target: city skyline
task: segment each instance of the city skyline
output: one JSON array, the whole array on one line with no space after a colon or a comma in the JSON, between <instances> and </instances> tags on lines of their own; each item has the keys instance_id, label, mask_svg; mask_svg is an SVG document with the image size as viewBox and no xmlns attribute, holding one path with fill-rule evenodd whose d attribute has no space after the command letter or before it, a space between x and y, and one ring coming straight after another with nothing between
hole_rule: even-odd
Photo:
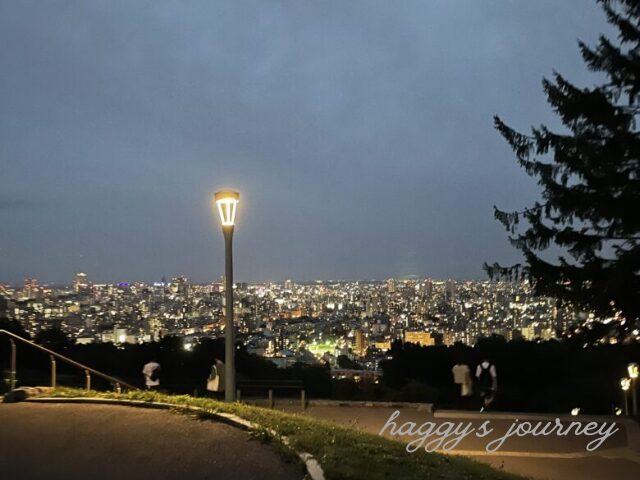
<instances>
[{"instance_id":1,"label":"city skyline","mask_svg":"<svg viewBox=\"0 0 640 480\"><path fill-rule=\"evenodd\" d=\"M492 205L518 209L537 197L538 188L515 163L511 153L491 124L495 113L525 131L531 123L558 124L544 100L540 80L557 68L578 85L591 85L595 76L585 69L578 52L576 38L592 44L599 33L611 30L596 3L543 1L532 4L497 2L485 6L471 1L465 8L445 3L368 4L335 2L301 8L261 3L203 4L193 9L155 2L152 8L115 2L60 5L4 2L0 19L0 42L0 57L6 74L0 78L2 165L0 184L0 281L18 282L30 276L49 283L62 283L80 269L108 283L128 278L142 282L183 273L198 283L208 281L223 272L223 244L210 201L218 188L236 188L242 193L235 240L237 277L247 281L325 278L389 278L409 275L481 279L483 261L509 263L520 259L493 218Z\"/></svg>"},{"instance_id":2,"label":"city skyline","mask_svg":"<svg viewBox=\"0 0 640 480\"><path fill-rule=\"evenodd\" d=\"M487 275L481 275L477 278L436 277L427 275L407 275L405 276L391 276L380 278L296 278L285 277L277 279L267 279L259 281L248 281L241 278L234 279L234 283L244 283L252 285L271 284L283 284L287 282L302 285L318 283L352 283L357 282L382 283L392 279L400 282L409 281L430 280L436 282L445 282L449 280L460 283L471 282L499 282L499 280L490 280ZM209 285L222 283L223 271L220 275L207 281L192 281L191 276L181 273L163 275L159 278L147 280L121 278L111 281L104 281L100 279L91 278L89 282L92 285L116 285L121 283L136 284L147 284L162 283L164 279L167 283L171 279L184 278L194 285ZM22 279L14 281L0 281L0 285L7 285L18 287L29 281L36 281L43 286L59 288L72 286L74 282L73 278L55 282L45 281L33 275L29 275ZM80 273L86 274L86 272L77 271L74 276Z\"/></svg>"},{"instance_id":3,"label":"city skyline","mask_svg":"<svg viewBox=\"0 0 640 480\"><path fill-rule=\"evenodd\" d=\"M311 343L324 345L328 338L336 338L346 345L355 334L357 351L364 356L367 341L387 346L379 354L383 355L393 340L398 338L430 345L436 341L451 344L458 340L471 345L479 338L498 333L509 339L515 336L554 338L579 318L575 310L558 307L553 299L536 297L528 282L485 282L423 279L404 280L388 279L384 281L285 282L253 284L238 281L234 290L235 318L245 345L267 345L270 341L285 342L295 352ZM223 283L194 284L184 277L177 277L150 284L141 283L95 284L84 272L78 272L72 284L60 287L42 285L35 279L27 279L22 287L0 287L0 313L20 322L32 336L50 327L59 328L83 343L102 342L125 343L118 339L124 335L129 343L148 342L168 334L184 337L187 344L218 336L223 333ZM595 318L585 313L580 318L585 320ZM314 351L314 355L322 356L325 351ZM302 324L307 332L300 337Z\"/></svg>"}]
</instances>

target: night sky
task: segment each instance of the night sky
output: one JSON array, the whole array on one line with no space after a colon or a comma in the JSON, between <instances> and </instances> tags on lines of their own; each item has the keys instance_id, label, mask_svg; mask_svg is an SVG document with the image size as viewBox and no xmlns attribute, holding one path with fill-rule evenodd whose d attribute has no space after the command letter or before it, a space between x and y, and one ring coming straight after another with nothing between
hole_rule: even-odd
<instances>
[{"instance_id":1,"label":"night sky","mask_svg":"<svg viewBox=\"0 0 640 480\"><path fill-rule=\"evenodd\" d=\"M223 240L210 200L217 188L232 187L242 192L234 244L237 281L340 279L380 279L416 275L440 278L483 278L482 261L509 263L518 259L500 224L493 219L492 205L518 210L537 198L538 186L518 166L512 153L491 124L494 113L522 131L541 123L558 126L542 92L541 80L555 69L580 86L595 82L578 55L577 38L593 44L600 32L610 32L600 8L591 0L481 1L226 1L0 1L0 281L13 282L32 276L44 282L71 283L75 271L85 271L93 282L150 281L181 274L198 283L218 279L223 273Z\"/></svg>"}]
</instances>

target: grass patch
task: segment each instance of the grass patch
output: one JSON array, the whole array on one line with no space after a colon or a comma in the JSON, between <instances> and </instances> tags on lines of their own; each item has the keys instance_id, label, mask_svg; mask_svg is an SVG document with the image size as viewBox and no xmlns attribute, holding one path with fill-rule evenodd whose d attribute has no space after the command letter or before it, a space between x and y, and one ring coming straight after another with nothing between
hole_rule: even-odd
<instances>
[{"instance_id":1,"label":"grass patch","mask_svg":"<svg viewBox=\"0 0 640 480\"><path fill-rule=\"evenodd\" d=\"M101 392L64 388L60 388L46 396L65 397L88 397L163 402L179 406L195 406L207 410L196 415L201 418L207 418L207 413L231 413L260 426L252 435L256 438L275 444L290 459L294 451L307 452L313 455L320 463L328 480L389 480L393 479L414 480L434 479L457 480L470 479L499 480L514 480L523 478L465 458L421 451L407 453L404 444L375 435L347 428L331 422L316 419L300 414L285 413L275 410L235 403L230 404L210 399L193 397L186 395L170 395L149 391L132 391L124 393ZM273 438L268 429L274 430L278 436L288 436L291 447L287 447L277 438Z\"/></svg>"}]
</instances>

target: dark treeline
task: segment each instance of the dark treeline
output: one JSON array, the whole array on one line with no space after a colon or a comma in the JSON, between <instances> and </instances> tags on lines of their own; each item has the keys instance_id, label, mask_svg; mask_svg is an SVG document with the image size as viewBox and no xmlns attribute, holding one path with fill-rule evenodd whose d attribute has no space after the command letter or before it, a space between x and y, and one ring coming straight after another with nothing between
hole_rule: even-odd
<instances>
[{"instance_id":1,"label":"dark treeline","mask_svg":"<svg viewBox=\"0 0 640 480\"><path fill-rule=\"evenodd\" d=\"M619 381L625 375L627 363L640 360L640 345L601 345L584 347L583 337L561 341L535 342L520 341L506 342L501 336L482 339L473 347L463 345L427 347L397 341L392 345L391 358L381 363L383 377L379 383L331 379L329 367L298 365L285 369L279 368L268 360L249 353L238 345L236 360L238 382L254 380L298 380L303 383L310 398L333 398L347 400L367 400L433 402L438 409L456 407L456 387L453 383L451 368L458 361L469 365L473 374L481 360L488 359L496 366L498 374L498 392L492 410L566 413L579 406L582 413L610 413L623 402ZM205 382L215 358L224 359L224 339L205 339L186 352L181 337L165 337L160 342L119 346L110 343L75 345L58 329L42 331L34 340L38 343L79 362L138 387L143 387L142 366L153 358L162 365L161 390L173 393L204 393ZM18 380L20 385L47 385L49 381L49 355L18 343ZM84 381L83 372L58 361L58 381L59 385L82 386ZM6 379L9 365L9 342L3 335L0 339L0 369ZM0 320L0 327L24 337L29 337L17 322ZM99 389L113 388L106 382L93 378L93 387ZM298 395L295 391L280 391L277 395ZM247 391L252 396L266 393Z\"/></svg>"},{"instance_id":2,"label":"dark treeline","mask_svg":"<svg viewBox=\"0 0 640 480\"><path fill-rule=\"evenodd\" d=\"M473 348L458 343L452 347L424 347L396 342L392 347L392 359L381 364L385 383L392 388L401 388L411 382L428 386L436 404L441 407L454 406L456 397L456 389L452 381L451 367L458 361L469 364L473 375L477 365L486 358L496 366L498 378L498 393L491 409L511 411L568 413L572 408L581 407L581 413L610 413L622 404L621 378L625 376L627 364L640 358L640 345L601 345L584 347L582 341L560 341L534 342L520 341L506 342L501 336L480 340Z\"/></svg>"},{"instance_id":3,"label":"dark treeline","mask_svg":"<svg viewBox=\"0 0 640 480\"><path fill-rule=\"evenodd\" d=\"M191 351L186 351L183 346L183 339L176 337L166 337L158 342L118 346L108 343L73 345L60 330L51 329L41 332L33 341L87 366L141 388L145 385L141 372L143 365L152 359L158 360L162 368L161 389L173 393L192 393L197 389L200 394L204 393L206 380L216 357L224 361L224 339L206 339L195 345ZM331 395L331 381L329 368L297 365L282 370L271 362L258 356L250 354L242 346L238 346L236 357L237 377L238 382L260 379L267 380L299 380L304 383L310 396L326 397ZM18 381L20 385L47 385L50 378L49 355L17 341ZM84 374L76 368L58 360L57 364L58 384L65 386L84 386ZM9 368L10 346L7 336L0 336L0 368L5 379ZM0 320L0 329L8 330L25 338L30 338L17 322ZM98 389L107 389L111 387L107 382L94 378L91 385ZM248 393L266 394L258 391Z\"/></svg>"}]
</instances>

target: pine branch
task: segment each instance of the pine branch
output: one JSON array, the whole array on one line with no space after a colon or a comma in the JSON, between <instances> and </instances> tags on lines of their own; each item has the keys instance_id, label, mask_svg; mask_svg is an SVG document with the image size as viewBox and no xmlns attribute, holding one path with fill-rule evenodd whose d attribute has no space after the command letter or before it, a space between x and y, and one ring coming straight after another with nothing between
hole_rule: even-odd
<instances>
[{"instance_id":1,"label":"pine branch","mask_svg":"<svg viewBox=\"0 0 640 480\"><path fill-rule=\"evenodd\" d=\"M611 5L611 0L599 0L601 4L609 22L615 25L619 31L618 37L621 43L640 43L640 30L637 23L635 24L629 19L635 16L632 11L627 10L624 16L617 12Z\"/></svg>"},{"instance_id":2,"label":"pine branch","mask_svg":"<svg viewBox=\"0 0 640 480\"><path fill-rule=\"evenodd\" d=\"M599 0L609 21L618 28L620 45L615 45L602 35L594 48L578 43L587 68L606 74L608 80L593 88L578 88L555 71L552 79L543 79L543 85L549 104L570 132L559 134L543 126L532 128L531 135L522 134L509 127L498 117L494 118L495 127L511 147L520 165L541 186L541 201L521 211L506 212L494 207L494 216L507 229L509 241L525 257L525 266L517 271L526 273L538 294L551 296L608 314L615 307L630 319L640 319L640 134L635 127L640 115L640 0ZM515 269L495 264L484 266L488 273L502 277L515 274ZM552 255L548 248L557 247L569 257ZM540 256L546 250L545 255L556 259L550 262Z\"/></svg>"}]
</instances>

